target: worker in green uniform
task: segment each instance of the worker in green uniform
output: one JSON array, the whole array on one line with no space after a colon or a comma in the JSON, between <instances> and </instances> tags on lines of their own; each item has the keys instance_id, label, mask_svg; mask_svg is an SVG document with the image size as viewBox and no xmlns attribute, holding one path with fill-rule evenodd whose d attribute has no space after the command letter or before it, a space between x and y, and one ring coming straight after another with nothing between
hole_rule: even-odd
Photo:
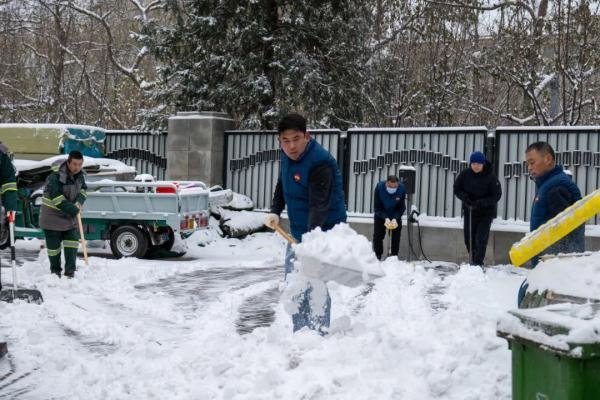
<instances>
[{"instance_id":1,"label":"worker in green uniform","mask_svg":"<svg viewBox=\"0 0 600 400\"><path fill-rule=\"evenodd\" d=\"M6 146L0 142L0 193L3 206L6 212L16 212L17 208L17 197L16 170L9 156L9 152ZM0 249L6 248L10 245L10 241L8 225L6 218L3 218L0 222Z\"/></svg>"},{"instance_id":2,"label":"worker in green uniform","mask_svg":"<svg viewBox=\"0 0 600 400\"><path fill-rule=\"evenodd\" d=\"M65 264L64 275L73 279L76 268L76 258L79 240L77 216L87 196L86 191L87 187L82 169L83 163L83 157L80 152L74 150L69 153L67 160L60 165L55 171L50 174L46 180L42 201L39 226L43 229L46 240L46 245L50 263L51 273L61 276L61 248L64 248Z\"/></svg>"}]
</instances>

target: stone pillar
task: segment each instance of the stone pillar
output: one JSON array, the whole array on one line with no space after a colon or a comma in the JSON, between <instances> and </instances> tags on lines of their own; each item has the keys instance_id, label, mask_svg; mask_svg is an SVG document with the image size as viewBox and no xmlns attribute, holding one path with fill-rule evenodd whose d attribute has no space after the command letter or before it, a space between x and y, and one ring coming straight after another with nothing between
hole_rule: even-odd
<instances>
[{"instance_id":1,"label":"stone pillar","mask_svg":"<svg viewBox=\"0 0 600 400\"><path fill-rule=\"evenodd\" d=\"M217 112L179 112L174 116L170 117L168 123L167 150L167 169L166 176L168 180L200 180L210 186L215 185L223 185L223 165L225 156L224 147L224 131L235 128L235 121L225 113Z\"/></svg>"}]
</instances>

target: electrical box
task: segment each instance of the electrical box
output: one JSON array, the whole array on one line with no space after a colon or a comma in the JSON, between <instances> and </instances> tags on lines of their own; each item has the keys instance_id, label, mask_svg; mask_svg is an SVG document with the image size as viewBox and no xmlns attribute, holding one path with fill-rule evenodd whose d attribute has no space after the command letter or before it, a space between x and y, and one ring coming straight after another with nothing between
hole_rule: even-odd
<instances>
[{"instance_id":1,"label":"electrical box","mask_svg":"<svg viewBox=\"0 0 600 400\"><path fill-rule=\"evenodd\" d=\"M400 182L405 186L406 194L411 195L415 193L416 181L416 171L414 167L402 166L398 172L398 177Z\"/></svg>"}]
</instances>

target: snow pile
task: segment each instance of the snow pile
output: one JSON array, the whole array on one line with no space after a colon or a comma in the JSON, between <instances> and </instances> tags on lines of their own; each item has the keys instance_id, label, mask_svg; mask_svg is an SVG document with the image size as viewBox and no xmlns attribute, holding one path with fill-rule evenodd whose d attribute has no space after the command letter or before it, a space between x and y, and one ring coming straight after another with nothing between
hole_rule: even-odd
<instances>
[{"instance_id":1,"label":"snow pile","mask_svg":"<svg viewBox=\"0 0 600 400\"><path fill-rule=\"evenodd\" d=\"M237 210L251 210L254 208L254 204L251 198L242 194L237 193L233 191L233 196L231 200L225 207L230 209Z\"/></svg>"},{"instance_id":2,"label":"snow pile","mask_svg":"<svg viewBox=\"0 0 600 400\"><path fill-rule=\"evenodd\" d=\"M86 156L83 156L83 167L85 171L91 170L93 174L98 174L111 172L128 173L135 173L135 168L117 160L106 158L98 158ZM54 166L62 164L69 156L65 154L61 154L38 161L22 159L15 159L13 162L18 172L22 172L24 173L29 171L49 169Z\"/></svg>"},{"instance_id":3,"label":"snow pile","mask_svg":"<svg viewBox=\"0 0 600 400\"><path fill-rule=\"evenodd\" d=\"M213 211L212 210L220 206L223 206L227 204L232 200L233 196L233 192L229 189L223 189L218 186L214 186L209 189L209 210Z\"/></svg>"},{"instance_id":4,"label":"snow pile","mask_svg":"<svg viewBox=\"0 0 600 400\"><path fill-rule=\"evenodd\" d=\"M218 210L222 221L221 223L222 229L227 230L230 235L238 237L237 236L236 232L246 232L243 234L247 234L250 232L260 230L264 228L265 214L266 213L249 211L237 211L222 209L222 208Z\"/></svg>"},{"instance_id":5,"label":"snow pile","mask_svg":"<svg viewBox=\"0 0 600 400\"><path fill-rule=\"evenodd\" d=\"M528 281L529 285L528 292L532 292L536 291L541 292L547 290L564 295L600 300L600 252L596 252L586 254L582 256L566 256L555 258L550 258L542 262L533 270L529 274Z\"/></svg>"},{"instance_id":6,"label":"snow pile","mask_svg":"<svg viewBox=\"0 0 600 400\"><path fill-rule=\"evenodd\" d=\"M41 289L45 302L41 305L0 303L0 339L8 342L10 362L15 366L15 373L6 372L9 359L0 359L0 375L8 374L0 395L9 399L14 392L28 399L214 399L364 399L443 400L511 399L510 354L504 339L496 337L496 320L513 306L522 277L509 269L462 267L456 273L445 275L436 271L390 259L381 264L386 274L374 284L352 289L328 283L332 304L332 323L329 335L322 337L308 330L292 334L292 324L280 301L277 286L283 275L284 241L274 233L260 233L241 240L218 238L204 247L190 246L189 259L182 261L124 259L112 260L92 257L90 267L80 267L74 280L50 277L46 251L41 252L39 260L27 261L19 270L22 286ZM242 336L236 329L243 307L261 308L261 299L268 301L270 292L275 321ZM349 233L332 236L350 243L360 249L355 256L360 260L370 259L371 249ZM3 274L9 284L11 274Z\"/></svg>"},{"instance_id":7,"label":"snow pile","mask_svg":"<svg viewBox=\"0 0 600 400\"><path fill-rule=\"evenodd\" d=\"M208 227L194 232L191 236L187 238L187 241L201 247L205 246L221 237L222 237L223 233L219 225L219 221L218 221L212 216L209 217Z\"/></svg>"},{"instance_id":8,"label":"snow pile","mask_svg":"<svg viewBox=\"0 0 600 400\"><path fill-rule=\"evenodd\" d=\"M368 281L375 277L383 276L383 272L369 242L367 238L354 231L348 224L343 223L337 225L331 230L323 232L319 227L303 235L301 243L295 247L295 253L301 265L301 270L307 277L319 278L323 273L323 264L338 266L348 270L356 272L362 275L364 281Z\"/></svg>"}]
</instances>

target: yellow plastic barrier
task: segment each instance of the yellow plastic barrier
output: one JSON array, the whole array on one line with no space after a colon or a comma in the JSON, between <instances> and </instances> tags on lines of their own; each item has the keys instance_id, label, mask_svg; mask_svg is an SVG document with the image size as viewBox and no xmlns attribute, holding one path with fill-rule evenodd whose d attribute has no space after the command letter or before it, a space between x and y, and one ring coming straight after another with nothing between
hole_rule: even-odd
<instances>
[{"instance_id":1,"label":"yellow plastic barrier","mask_svg":"<svg viewBox=\"0 0 600 400\"><path fill-rule=\"evenodd\" d=\"M547 222L528 234L519 241L513 245L509 253L512 264L516 266L520 266L550 246L564 237L591 218L600 211L600 188L586 196L563 211Z\"/></svg>"}]
</instances>

